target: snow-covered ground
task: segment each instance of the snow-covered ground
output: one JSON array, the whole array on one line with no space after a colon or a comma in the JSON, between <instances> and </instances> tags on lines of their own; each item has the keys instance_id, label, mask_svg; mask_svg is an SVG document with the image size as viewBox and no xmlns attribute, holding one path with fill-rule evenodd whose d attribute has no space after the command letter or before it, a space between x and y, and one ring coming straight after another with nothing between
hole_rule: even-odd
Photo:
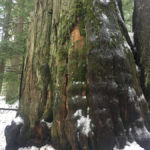
<instances>
[{"instance_id":1,"label":"snow-covered ground","mask_svg":"<svg viewBox=\"0 0 150 150\"><path fill-rule=\"evenodd\" d=\"M0 110L0 150L5 150L6 140L5 142L4 130L7 125L11 124L11 121L15 118L16 114L16 111L12 111ZM0 108L17 108L18 106L18 102L16 102L16 103L12 105L6 104L5 99L5 98L4 96L0 96Z\"/></svg>"},{"instance_id":2,"label":"snow-covered ground","mask_svg":"<svg viewBox=\"0 0 150 150\"><path fill-rule=\"evenodd\" d=\"M15 118L16 116L16 111L0 110L0 150L5 150L6 142L4 134L4 131L6 126L11 124L12 120L13 120L17 123L23 122L23 120L19 117ZM14 108L14 109L18 108L19 103L17 102L12 105L6 104L5 99L5 97L4 96L0 96L0 108ZM19 150L55 150L52 146L48 145L46 145L40 148L35 147L35 146L23 148L19 148Z\"/></svg>"}]
</instances>

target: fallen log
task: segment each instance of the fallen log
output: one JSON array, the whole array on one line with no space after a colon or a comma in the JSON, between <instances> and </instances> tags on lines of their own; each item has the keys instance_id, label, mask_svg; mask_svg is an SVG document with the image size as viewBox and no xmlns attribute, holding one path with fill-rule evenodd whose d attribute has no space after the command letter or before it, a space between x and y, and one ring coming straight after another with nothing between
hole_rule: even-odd
<instances>
[{"instance_id":1,"label":"fallen log","mask_svg":"<svg viewBox=\"0 0 150 150\"><path fill-rule=\"evenodd\" d=\"M19 109L9 108L0 108L0 110L4 110L13 111L17 111Z\"/></svg>"}]
</instances>

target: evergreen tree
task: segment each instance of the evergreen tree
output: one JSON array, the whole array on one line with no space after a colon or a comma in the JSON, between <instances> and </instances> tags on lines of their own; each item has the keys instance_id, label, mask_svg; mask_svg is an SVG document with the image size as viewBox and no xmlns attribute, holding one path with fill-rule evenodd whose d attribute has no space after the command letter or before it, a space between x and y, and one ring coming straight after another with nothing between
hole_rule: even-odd
<instances>
[{"instance_id":1,"label":"evergreen tree","mask_svg":"<svg viewBox=\"0 0 150 150\"><path fill-rule=\"evenodd\" d=\"M23 58L25 54L26 45L26 41L28 34L28 27L30 23L30 12L32 11L33 7L34 1L28 1L30 0L25 1L19 0L15 0L17 1L13 1L11 7L12 7L11 12L11 19L9 22L9 31L8 29L9 34L9 38L6 40L1 41L0 46L0 51L3 52L1 55L0 59L1 61L0 65L5 66L2 68L1 66L1 70L2 70L0 74L1 78L1 86L3 82L4 80L5 85L4 89L6 89L4 94L6 94L6 100L10 102L11 101L17 100L19 95L20 79L21 74L22 70ZM4 8L9 6L10 2L6 3L2 3ZM5 60L5 65L4 65L2 60ZM7 12L4 10L2 10L2 13ZM2 19L2 24L5 24L3 20ZM5 75L4 72L4 67L5 69Z\"/></svg>"},{"instance_id":2,"label":"evergreen tree","mask_svg":"<svg viewBox=\"0 0 150 150\"><path fill-rule=\"evenodd\" d=\"M3 36L1 36L2 38L3 45L0 46L1 57L0 58L0 92L2 88L2 84L4 76L4 70L6 62L6 58L4 57L3 56L5 52L4 51L4 50L7 46L7 44L9 40L10 36L9 33L11 18L12 4L12 0L5 0L3 4L4 13L1 15L3 15L2 18L4 18L2 24L3 32Z\"/></svg>"}]
</instances>

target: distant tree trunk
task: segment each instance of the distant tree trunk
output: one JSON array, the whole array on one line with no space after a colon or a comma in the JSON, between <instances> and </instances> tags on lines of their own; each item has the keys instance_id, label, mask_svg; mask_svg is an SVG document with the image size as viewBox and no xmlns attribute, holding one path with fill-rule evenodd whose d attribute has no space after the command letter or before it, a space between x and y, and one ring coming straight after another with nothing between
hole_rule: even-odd
<instances>
[{"instance_id":1,"label":"distant tree trunk","mask_svg":"<svg viewBox=\"0 0 150 150\"><path fill-rule=\"evenodd\" d=\"M12 4L12 0L6 0L5 4L5 8L4 9L5 14L4 18L5 16L4 20L3 31L4 36L2 40L9 40L9 30L10 26L11 14ZM4 75L5 65L6 61L5 58L3 58L0 63L0 93L1 93L3 81Z\"/></svg>"},{"instance_id":2,"label":"distant tree trunk","mask_svg":"<svg viewBox=\"0 0 150 150\"><path fill-rule=\"evenodd\" d=\"M124 20L124 16L122 8L122 0L116 0L118 4L119 10L120 8L120 13L123 20Z\"/></svg>"},{"instance_id":3,"label":"distant tree trunk","mask_svg":"<svg viewBox=\"0 0 150 150\"><path fill-rule=\"evenodd\" d=\"M133 44L128 33L128 29L127 28L124 21L124 16L122 8L122 0L117 0L118 7L117 12L118 10L118 20L119 24L121 27L123 31L123 35L124 35L127 41L127 42L129 45L133 53L134 57L136 56L136 52Z\"/></svg>"},{"instance_id":4,"label":"distant tree trunk","mask_svg":"<svg viewBox=\"0 0 150 150\"><path fill-rule=\"evenodd\" d=\"M0 92L1 94L2 88L3 81L4 75L5 63L4 59L0 61Z\"/></svg>"},{"instance_id":5,"label":"distant tree trunk","mask_svg":"<svg viewBox=\"0 0 150 150\"><path fill-rule=\"evenodd\" d=\"M134 36L135 44L137 51L137 61L141 71L140 79L142 88L150 107L150 16L149 12L150 8L150 4L149 1L145 0L136 0L134 1L135 5L133 19L133 24Z\"/></svg>"},{"instance_id":6,"label":"distant tree trunk","mask_svg":"<svg viewBox=\"0 0 150 150\"><path fill-rule=\"evenodd\" d=\"M21 146L28 143L40 146L46 141L50 142L57 150L112 150L115 146L120 149L124 147L127 141L131 142L136 141L143 147L149 149L150 139L150 134L147 130L148 120L150 116L148 106L141 89L137 73L133 54L124 36L124 32L123 27L120 23L118 17L118 13L115 0L108 1L92 0L42 0L37 0L35 11L30 30L30 38L28 42L28 53L25 61L24 74L19 112L18 113L24 118L25 122L18 133L18 138L23 140L16 146ZM48 134L44 132L43 128L42 119L53 124L49 130ZM11 146L7 142L7 147Z\"/></svg>"}]
</instances>

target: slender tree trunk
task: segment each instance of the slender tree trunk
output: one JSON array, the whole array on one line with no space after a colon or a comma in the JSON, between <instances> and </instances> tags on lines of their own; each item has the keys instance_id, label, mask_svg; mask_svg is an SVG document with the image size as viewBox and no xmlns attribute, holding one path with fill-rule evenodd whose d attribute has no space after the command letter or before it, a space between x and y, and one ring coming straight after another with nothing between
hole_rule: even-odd
<instances>
[{"instance_id":1,"label":"slender tree trunk","mask_svg":"<svg viewBox=\"0 0 150 150\"><path fill-rule=\"evenodd\" d=\"M1 60L0 65L0 94L2 90L2 87L4 75L5 65L5 61L3 60Z\"/></svg>"},{"instance_id":2,"label":"slender tree trunk","mask_svg":"<svg viewBox=\"0 0 150 150\"><path fill-rule=\"evenodd\" d=\"M122 0L117 0L118 7L117 12L118 10L118 21L123 31L124 32L122 32L126 39L128 44L129 44L130 47L132 51L135 58L136 58L136 51L133 43L132 42L128 33L128 31L124 21L124 17L122 7Z\"/></svg>"},{"instance_id":3,"label":"slender tree trunk","mask_svg":"<svg viewBox=\"0 0 150 150\"><path fill-rule=\"evenodd\" d=\"M124 16L122 8L122 0L116 0L118 4L119 10L120 8L120 13L123 20L124 20Z\"/></svg>"}]
</instances>

